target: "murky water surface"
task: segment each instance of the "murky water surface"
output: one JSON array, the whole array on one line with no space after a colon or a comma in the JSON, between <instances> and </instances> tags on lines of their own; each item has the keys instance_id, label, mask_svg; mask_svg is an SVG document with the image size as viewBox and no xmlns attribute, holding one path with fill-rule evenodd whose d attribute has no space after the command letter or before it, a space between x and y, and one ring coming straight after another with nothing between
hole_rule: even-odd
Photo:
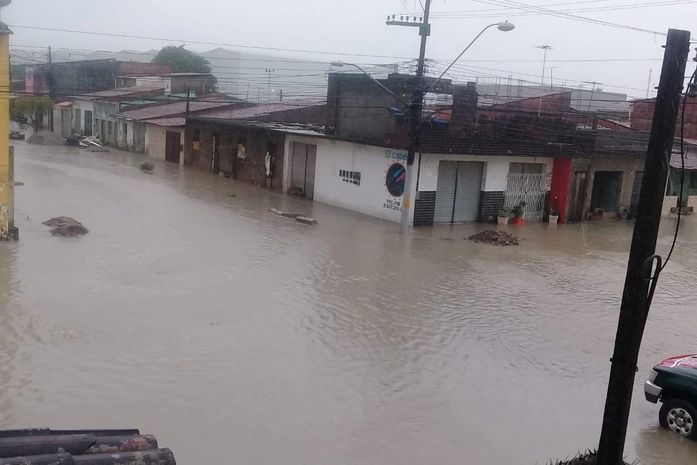
<instances>
[{"instance_id":1,"label":"murky water surface","mask_svg":"<svg viewBox=\"0 0 697 465\"><path fill-rule=\"evenodd\" d=\"M173 448L181 464L217 463L307 465L535 464L567 456L597 443L632 225L623 223L559 226L531 225L518 229L525 242L518 248L498 248L462 240L483 225L425 228L401 238L397 226L198 172L157 162L152 177L139 172L140 157L119 153L87 153L68 148L17 145L17 171L17 216L22 242L0 245L0 426L103 427L136 426L157 436L162 444ZM697 352L697 219L688 219L673 261L661 280L643 344L626 455L645 464L689 464L697 458L697 445L657 428L657 406L644 402L641 385L651 365L669 355ZM74 216L92 231L82 239L52 238L41 221L60 215ZM320 226L307 227L267 212L272 206L316 216ZM673 221L666 220L660 250L667 250Z\"/></svg>"}]
</instances>

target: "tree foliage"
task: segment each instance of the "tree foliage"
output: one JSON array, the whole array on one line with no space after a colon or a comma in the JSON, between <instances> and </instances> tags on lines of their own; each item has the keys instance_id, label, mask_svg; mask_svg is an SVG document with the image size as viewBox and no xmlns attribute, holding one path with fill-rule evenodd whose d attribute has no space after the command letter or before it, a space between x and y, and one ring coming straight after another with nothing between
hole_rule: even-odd
<instances>
[{"instance_id":1,"label":"tree foliage","mask_svg":"<svg viewBox=\"0 0 697 465\"><path fill-rule=\"evenodd\" d=\"M167 46L161 49L152 61L153 63L169 65L173 73L211 73L211 68L209 62L203 57L195 53L185 49L183 45L179 46Z\"/></svg>"},{"instance_id":2,"label":"tree foliage","mask_svg":"<svg viewBox=\"0 0 697 465\"><path fill-rule=\"evenodd\" d=\"M11 100L11 115L13 119L17 119L25 117L30 120L35 129L37 129L38 124L42 119L44 114L53 110L53 102L50 97L42 96L21 96Z\"/></svg>"}]
</instances>

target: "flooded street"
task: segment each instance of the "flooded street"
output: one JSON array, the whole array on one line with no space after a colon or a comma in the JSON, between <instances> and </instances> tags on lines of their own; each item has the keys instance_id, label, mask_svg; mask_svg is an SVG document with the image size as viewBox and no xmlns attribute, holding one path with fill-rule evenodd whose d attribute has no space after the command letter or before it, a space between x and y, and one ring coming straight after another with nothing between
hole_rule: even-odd
<instances>
[{"instance_id":1,"label":"flooded street","mask_svg":"<svg viewBox=\"0 0 697 465\"><path fill-rule=\"evenodd\" d=\"M530 225L516 229L523 238L521 247L493 247L462 240L485 225L422 228L402 238L395 225L157 161L152 177L140 172L141 156L119 153L89 153L66 147L39 147L20 144L16 147L16 203L21 242L0 245L0 427L47 426L58 428L135 426L157 435L162 445L173 449L180 464L312 465L535 464L597 446L632 224L620 222L564 226ZM626 450L628 458L652 465L693 463L697 445L658 428L658 407L643 400L642 385L651 366L666 356L696 352L697 219L688 217L674 257L660 281L644 339ZM54 238L40 222L63 214L82 221L91 233L78 239ZM320 224L312 228L267 212L272 207L314 215ZM675 220L664 220L658 253L667 253Z\"/></svg>"}]
</instances>

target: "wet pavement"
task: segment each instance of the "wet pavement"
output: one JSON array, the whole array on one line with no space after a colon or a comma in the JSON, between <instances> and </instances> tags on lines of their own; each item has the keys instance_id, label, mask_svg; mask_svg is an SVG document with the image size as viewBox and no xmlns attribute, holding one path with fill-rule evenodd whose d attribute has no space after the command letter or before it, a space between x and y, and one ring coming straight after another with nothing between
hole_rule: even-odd
<instances>
[{"instance_id":1,"label":"wet pavement","mask_svg":"<svg viewBox=\"0 0 697 465\"><path fill-rule=\"evenodd\" d=\"M19 143L16 148L17 219L22 241L0 245L0 427L47 426L58 428L139 426L172 447L180 463L220 463L306 465L534 464L565 457L597 444L632 224L611 221L604 224L508 227L523 237L520 247L495 247L462 240L485 226L465 225L419 229L402 238L398 226L158 161L152 176L138 170L143 157L119 152L91 153L67 147L38 147ZM697 278L697 221L688 217L675 256L658 287L643 346L626 451L628 457L651 465L693 463L697 445L658 428L657 407L644 401L641 386L651 365L669 355L697 352L697 314L694 295ZM65 214L83 222L91 233L81 238L53 238L41 221ZM317 217L319 226L306 226L268 212L273 207ZM674 220L665 220L659 249L667 251Z\"/></svg>"}]
</instances>

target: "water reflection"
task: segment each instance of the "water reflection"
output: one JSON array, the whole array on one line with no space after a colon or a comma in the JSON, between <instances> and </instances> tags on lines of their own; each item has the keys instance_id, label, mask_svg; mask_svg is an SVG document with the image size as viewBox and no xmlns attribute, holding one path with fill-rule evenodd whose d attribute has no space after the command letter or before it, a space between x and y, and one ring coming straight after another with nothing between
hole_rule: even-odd
<instances>
[{"instance_id":1,"label":"water reflection","mask_svg":"<svg viewBox=\"0 0 697 465\"><path fill-rule=\"evenodd\" d=\"M484 225L424 228L402 238L396 226L193 170L157 162L152 177L139 172L139 156L117 152L92 154L65 147L31 147L18 144L18 215L23 241L0 249L0 363L0 426L47 425L56 427L137 426L156 433L162 442L173 446L181 463L236 461L252 464L298 464L542 463L596 445L632 226L621 222L585 225L509 227L524 238L521 247L492 247L463 240ZM668 454L694 453L694 447L652 428L658 409L640 398L642 377L654 363L668 355L693 351L689 344L697 335L697 314L686 307L697 279L697 229L688 217L674 261L663 276L647 329L626 453L652 465ZM51 237L40 221L56 215L72 215L92 231L83 238L69 241ZM267 212L272 206L316 216L320 225L312 229ZM660 250L668 250L670 220L661 235Z\"/></svg>"}]
</instances>

